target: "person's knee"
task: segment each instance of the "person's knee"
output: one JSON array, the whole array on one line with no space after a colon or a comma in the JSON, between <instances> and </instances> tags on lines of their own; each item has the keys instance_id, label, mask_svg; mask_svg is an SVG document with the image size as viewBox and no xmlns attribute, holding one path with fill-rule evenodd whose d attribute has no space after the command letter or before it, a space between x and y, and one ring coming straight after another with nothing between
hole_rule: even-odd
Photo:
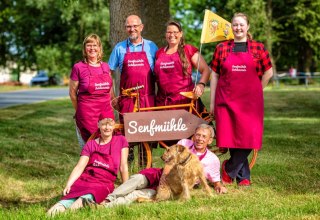
<instances>
[{"instance_id":1,"label":"person's knee","mask_svg":"<svg viewBox=\"0 0 320 220\"><path fill-rule=\"evenodd\" d=\"M143 178L144 176L144 175L137 173L139 174L134 174L130 176L130 179L139 180Z\"/></svg>"},{"instance_id":2,"label":"person's knee","mask_svg":"<svg viewBox=\"0 0 320 220\"><path fill-rule=\"evenodd\" d=\"M146 187L148 185L148 181L146 177L144 175L140 174L136 174L132 175L132 177L137 184L137 189L141 189Z\"/></svg>"}]
</instances>

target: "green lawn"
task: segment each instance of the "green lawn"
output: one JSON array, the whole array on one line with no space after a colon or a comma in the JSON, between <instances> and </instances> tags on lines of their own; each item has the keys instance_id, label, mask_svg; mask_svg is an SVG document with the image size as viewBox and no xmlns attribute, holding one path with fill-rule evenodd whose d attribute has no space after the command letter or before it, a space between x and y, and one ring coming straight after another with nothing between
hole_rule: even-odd
<instances>
[{"instance_id":1,"label":"green lawn","mask_svg":"<svg viewBox=\"0 0 320 220\"><path fill-rule=\"evenodd\" d=\"M272 89L268 88L265 92L265 125L264 146L252 171L252 186L248 188L239 188L235 185L229 186L227 194L208 198L199 188L193 191L191 200L186 202L172 201L157 203L136 204L126 207L121 206L113 209L97 210L84 209L74 213L67 213L57 217L57 219L201 219L320 219L320 93L320 89ZM78 159L80 150L77 144L72 116L73 110L70 101L66 99L8 108L0 111L0 219L44 219L46 210L59 199L67 178ZM208 90L204 102L208 105Z\"/></svg>"}]
</instances>

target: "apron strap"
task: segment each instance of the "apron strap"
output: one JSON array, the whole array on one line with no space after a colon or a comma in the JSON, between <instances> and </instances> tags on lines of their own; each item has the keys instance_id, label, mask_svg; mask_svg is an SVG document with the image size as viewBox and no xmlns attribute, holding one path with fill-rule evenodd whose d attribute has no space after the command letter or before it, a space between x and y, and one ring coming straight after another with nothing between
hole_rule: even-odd
<instances>
[{"instance_id":1,"label":"apron strap","mask_svg":"<svg viewBox=\"0 0 320 220\"><path fill-rule=\"evenodd\" d=\"M126 52L130 52L129 41L129 39L127 39L126 50ZM142 51L144 51L144 41L142 38Z\"/></svg>"}]
</instances>

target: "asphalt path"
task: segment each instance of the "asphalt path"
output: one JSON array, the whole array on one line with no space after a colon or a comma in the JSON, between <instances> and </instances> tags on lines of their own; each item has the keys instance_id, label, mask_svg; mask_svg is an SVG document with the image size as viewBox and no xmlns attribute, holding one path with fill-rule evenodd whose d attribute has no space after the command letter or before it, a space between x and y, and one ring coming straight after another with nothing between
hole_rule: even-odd
<instances>
[{"instance_id":1,"label":"asphalt path","mask_svg":"<svg viewBox=\"0 0 320 220\"><path fill-rule=\"evenodd\" d=\"M24 90L8 92L0 93L0 108L6 108L12 106L25 104L29 104L49 100L61 98L68 97L68 88L48 88L44 89L40 89Z\"/></svg>"}]
</instances>

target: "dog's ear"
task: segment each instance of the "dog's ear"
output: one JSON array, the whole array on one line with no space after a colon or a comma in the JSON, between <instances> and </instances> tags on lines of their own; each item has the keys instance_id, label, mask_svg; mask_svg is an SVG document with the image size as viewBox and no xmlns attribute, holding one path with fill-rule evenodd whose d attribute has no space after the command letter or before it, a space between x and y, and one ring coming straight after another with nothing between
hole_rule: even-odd
<instances>
[{"instance_id":1,"label":"dog's ear","mask_svg":"<svg viewBox=\"0 0 320 220\"><path fill-rule=\"evenodd\" d=\"M182 145L177 145L177 149L179 153L181 153L186 150L186 147Z\"/></svg>"},{"instance_id":2,"label":"dog's ear","mask_svg":"<svg viewBox=\"0 0 320 220\"><path fill-rule=\"evenodd\" d=\"M179 163L184 163L190 155L191 154L188 149L188 148L182 145L177 145L178 152L178 156L177 156Z\"/></svg>"}]
</instances>

